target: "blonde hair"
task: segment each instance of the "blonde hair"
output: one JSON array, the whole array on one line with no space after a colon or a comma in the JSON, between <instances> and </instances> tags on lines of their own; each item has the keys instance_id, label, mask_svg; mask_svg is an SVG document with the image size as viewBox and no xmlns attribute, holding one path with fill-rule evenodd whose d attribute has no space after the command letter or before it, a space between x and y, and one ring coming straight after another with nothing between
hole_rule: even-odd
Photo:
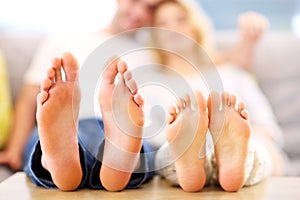
<instances>
[{"instance_id":1,"label":"blonde hair","mask_svg":"<svg viewBox=\"0 0 300 200\"><path fill-rule=\"evenodd\" d=\"M205 51L209 53L212 51L213 47L213 36L212 38L213 32L212 25L211 21L202 8L199 4L192 0L164 0L159 3L156 7L156 9L160 7L162 5L166 3L174 3L178 5L183 8L183 9L186 13L188 21L192 24L193 29L196 36L195 40ZM162 64L165 64L165 62L161 51L157 51L155 56ZM154 10L154 14L155 16L155 12Z\"/></svg>"}]
</instances>

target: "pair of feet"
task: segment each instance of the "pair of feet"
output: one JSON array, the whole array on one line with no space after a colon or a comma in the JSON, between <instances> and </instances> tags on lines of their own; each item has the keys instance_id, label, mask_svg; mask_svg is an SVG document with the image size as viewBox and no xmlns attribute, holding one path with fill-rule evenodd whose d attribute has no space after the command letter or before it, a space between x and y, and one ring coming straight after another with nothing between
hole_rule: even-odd
<instances>
[{"instance_id":1,"label":"pair of feet","mask_svg":"<svg viewBox=\"0 0 300 200\"><path fill-rule=\"evenodd\" d=\"M36 116L38 125L39 135L42 152L41 162L43 167L50 172L52 178L57 187L64 191L68 191L75 190L80 184L83 177L79 153L78 134L77 136L79 108L81 96L78 82L79 68L76 59L70 53L64 53L61 58L55 58L52 63L52 66L48 69L46 77L41 85L41 91L37 97L37 112ZM137 93L137 84L132 78L131 72L127 70L126 63L115 59L103 72L102 82L99 92L99 103L101 108L104 126L105 137L105 141L102 166L99 175L102 184L107 190L114 191L120 191L127 185L132 173L139 165L139 155L142 145L142 130L144 122L144 118L143 107L144 101L141 96ZM125 129L121 129L119 122L126 123ZM113 84L117 75L119 75L119 80L117 85ZM65 81L63 81L61 69L65 74ZM121 158L115 158L118 153Z\"/></svg>"},{"instance_id":2,"label":"pair of feet","mask_svg":"<svg viewBox=\"0 0 300 200\"><path fill-rule=\"evenodd\" d=\"M209 128L214 144L214 149L218 170L218 180L222 188L227 191L237 191L244 185L246 162L250 135L251 131L249 121L248 112L245 108L245 104L241 102L237 104L236 95L230 95L226 92L221 96L217 93L211 93L207 102L200 92L196 91L194 95L196 100L195 104L191 101L191 97L187 95L183 99L179 99L176 106L170 106L169 113L168 124L166 130L166 135L172 155L175 160L175 167L179 184L183 190L190 192L200 191L204 186L206 182L205 164L206 160L206 135Z\"/></svg>"},{"instance_id":3,"label":"pair of feet","mask_svg":"<svg viewBox=\"0 0 300 200\"><path fill-rule=\"evenodd\" d=\"M198 119L197 129L194 140L187 150L176 160L175 164L180 185L186 191L200 191L205 184L205 174L204 170L205 158L199 156L199 151L204 148L207 129L210 128L215 144L215 151L219 172L219 180L221 185L225 190L232 191L238 190L243 185L245 162L247 153L250 130L247 111L241 102L235 110L236 100L235 96L230 96L230 101L228 94L224 93L222 97L222 108L225 113L225 121L220 110L220 98L212 95L208 100L208 113L205 100L200 93L196 92L197 105L198 109L193 109L188 96L177 104L177 109L171 106L166 135L171 147L183 144L179 136L183 136L193 120ZM41 161L44 168L49 171L55 184L63 191L75 190L79 185L83 177L80 161L77 129L80 100L80 89L78 83L78 76L79 68L76 60L70 53L64 53L62 57L54 59L52 67L48 69L47 76L41 85L41 91L37 97L37 118L41 148L43 153ZM138 94L137 85L124 62L115 60L107 67L103 73L102 81L99 93L99 102L103 118L105 137L105 143L102 166L99 175L101 182L106 189L112 191L118 191L124 189L128 182L132 173L139 165L138 159L142 144L142 132L144 121L143 105L145 100ZM120 167L120 159L114 159L116 151L125 156L121 159L122 171ZM118 123L126 124L126 129L121 129ZM61 69L65 72L66 80L62 79ZM119 74L119 81L115 86L115 78ZM116 121L115 111L117 111L119 121ZM118 99L117 103L112 99ZM176 150L173 156L177 156ZM224 123L220 127L220 122Z\"/></svg>"}]
</instances>

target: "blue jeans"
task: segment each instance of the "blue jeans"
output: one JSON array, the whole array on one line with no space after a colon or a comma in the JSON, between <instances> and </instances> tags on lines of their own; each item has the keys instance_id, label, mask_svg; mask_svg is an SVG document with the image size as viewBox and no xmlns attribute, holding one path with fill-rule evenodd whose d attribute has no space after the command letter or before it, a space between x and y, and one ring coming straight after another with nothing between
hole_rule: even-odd
<instances>
[{"instance_id":1,"label":"blue jeans","mask_svg":"<svg viewBox=\"0 0 300 200\"><path fill-rule=\"evenodd\" d=\"M82 188L103 189L99 176L100 171L105 139L104 135L103 122L102 120L92 118L79 121L78 130L78 135L80 159L83 175L82 180L78 188ZM24 170L35 184L47 188L56 188L56 187L52 180L50 173L41 166L41 157L42 153L39 141L37 127L31 137L25 150L24 157L25 165ZM133 173L129 182L126 188L138 188L142 184L151 179L154 175L154 163L155 151L147 142L143 142L140 159L141 163L140 168Z\"/></svg>"}]
</instances>

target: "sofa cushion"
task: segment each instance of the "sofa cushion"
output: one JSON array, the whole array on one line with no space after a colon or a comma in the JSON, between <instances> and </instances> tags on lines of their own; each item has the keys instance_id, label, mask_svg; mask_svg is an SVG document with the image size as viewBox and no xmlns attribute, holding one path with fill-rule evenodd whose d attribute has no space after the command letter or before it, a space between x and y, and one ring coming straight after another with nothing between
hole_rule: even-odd
<instances>
[{"instance_id":1,"label":"sofa cushion","mask_svg":"<svg viewBox=\"0 0 300 200\"><path fill-rule=\"evenodd\" d=\"M269 100L277 117L279 124L283 128L284 136L285 150L288 152L290 157L300 157L300 150L299 146L300 138L300 61L299 57L300 53L300 38L289 32L275 32L277 33L268 34L259 46L257 51L254 68L254 72L262 88Z\"/></svg>"}]
</instances>

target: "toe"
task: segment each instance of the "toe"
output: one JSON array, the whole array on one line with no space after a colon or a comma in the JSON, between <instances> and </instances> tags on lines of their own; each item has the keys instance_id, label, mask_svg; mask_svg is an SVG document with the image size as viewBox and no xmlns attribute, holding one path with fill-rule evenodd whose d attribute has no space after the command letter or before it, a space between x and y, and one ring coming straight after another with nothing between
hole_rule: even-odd
<instances>
[{"instance_id":1,"label":"toe","mask_svg":"<svg viewBox=\"0 0 300 200\"><path fill-rule=\"evenodd\" d=\"M237 98L236 97L235 95L230 95L230 105L231 107L235 107Z\"/></svg>"},{"instance_id":2,"label":"toe","mask_svg":"<svg viewBox=\"0 0 300 200\"><path fill-rule=\"evenodd\" d=\"M136 104L140 107L142 107L144 104L144 100L140 94L136 94L134 97L134 100Z\"/></svg>"},{"instance_id":3,"label":"toe","mask_svg":"<svg viewBox=\"0 0 300 200\"><path fill-rule=\"evenodd\" d=\"M247 110L245 109L244 109L240 112L242 117L246 120L250 119L249 118L249 114Z\"/></svg>"},{"instance_id":4,"label":"toe","mask_svg":"<svg viewBox=\"0 0 300 200\"><path fill-rule=\"evenodd\" d=\"M54 58L52 61L52 70L54 71L52 71L49 69L47 73L48 75L49 73L50 77L49 76L50 80L52 75L55 80L55 82L57 82L62 81L61 68L61 59L59 58Z\"/></svg>"},{"instance_id":5,"label":"toe","mask_svg":"<svg viewBox=\"0 0 300 200\"><path fill-rule=\"evenodd\" d=\"M54 68L49 68L47 71L46 76L47 78L53 81L53 80L55 76L55 72Z\"/></svg>"},{"instance_id":6,"label":"toe","mask_svg":"<svg viewBox=\"0 0 300 200\"><path fill-rule=\"evenodd\" d=\"M132 73L128 70L124 72L124 78L127 82L128 81L132 79Z\"/></svg>"},{"instance_id":7,"label":"toe","mask_svg":"<svg viewBox=\"0 0 300 200\"><path fill-rule=\"evenodd\" d=\"M118 64L119 59L115 59L111 60L111 61L104 70L102 76L102 82L105 84L114 84L115 80L115 78L118 73L117 62Z\"/></svg>"},{"instance_id":8,"label":"toe","mask_svg":"<svg viewBox=\"0 0 300 200\"><path fill-rule=\"evenodd\" d=\"M51 74L52 76L54 71L54 76L53 76L55 80L55 82L63 81L62 80L61 65L61 59L59 58L54 58L52 61L52 67L53 71L52 73L50 69L48 73L47 71L47 75L49 72L50 76Z\"/></svg>"},{"instance_id":9,"label":"toe","mask_svg":"<svg viewBox=\"0 0 300 200\"><path fill-rule=\"evenodd\" d=\"M125 80L126 85L132 94L135 95L137 92L137 84L135 80L131 79L128 81Z\"/></svg>"},{"instance_id":10,"label":"toe","mask_svg":"<svg viewBox=\"0 0 300 200\"><path fill-rule=\"evenodd\" d=\"M201 92L197 90L196 92L195 90L195 94L198 108L200 108L198 109L202 111L206 110L206 106L207 104L204 97Z\"/></svg>"},{"instance_id":11,"label":"toe","mask_svg":"<svg viewBox=\"0 0 300 200\"><path fill-rule=\"evenodd\" d=\"M181 98L179 98L176 103L177 109L178 107L178 113L180 113L184 107L184 100Z\"/></svg>"},{"instance_id":12,"label":"toe","mask_svg":"<svg viewBox=\"0 0 300 200\"><path fill-rule=\"evenodd\" d=\"M176 112L176 107L175 106L171 106L168 108L168 112L169 114L167 120L170 125L173 121L175 121L177 113Z\"/></svg>"},{"instance_id":13,"label":"toe","mask_svg":"<svg viewBox=\"0 0 300 200\"><path fill-rule=\"evenodd\" d=\"M241 113L241 111L245 109L245 103L243 102L239 102L238 107L238 112Z\"/></svg>"},{"instance_id":14,"label":"toe","mask_svg":"<svg viewBox=\"0 0 300 200\"><path fill-rule=\"evenodd\" d=\"M55 82L59 82L62 81L62 77L61 68L60 67L58 68L53 69L55 70Z\"/></svg>"},{"instance_id":15,"label":"toe","mask_svg":"<svg viewBox=\"0 0 300 200\"><path fill-rule=\"evenodd\" d=\"M228 92L223 92L222 95L222 103L223 107L228 106L230 102L229 103L230 99L229 94Z\"/></svg>"},{"instance_id":16,"label":"toe","mask_svg":"<svg viewBox=\"0 0 300 200\"><path fill-rule=\"evenodd\" d=\"M48 98L48 92L44 91L40 92L37 96L37 103L38 105L42 105Z\"/></svg>"},{"instance_id":17,"label":"toe","mask_svg":"<svg viewBox=\"0 0 300 200\"><path fill-rule=\"evenodd\" d=\"M175 119L173 115L168 115L167 120L168 125L169 124L173 123L174 120L175 122Z\"/></svg>"},{"instance_id":18,"label":"toe","mask_svg":"<svg viewBox=\"0 0 300 200\"><path fill-rule=\"evenodd\" d=\"M47 92L50 88L52 84L52 81L49 79L47 78L42 82L41 87L41 91L46 91Z\"/></svg>"},{"instance_id":19,"label":"toe","mask_svg":"<svg viewBox=\"0 0 300 200\"><path fill-rule=\"evenodd\" d=\"M170 106L168 109L168 113L171 115L176 115L176 110L175 106Z\"/></svg>"},{"instance_id":20,"label":"toe","mask_svg":"<svg viewBox=\"0 0 300 200\"><path fill-rule=\"evenodd\" d=\"M61 63L66 76L66 81L76 81L78 76L79 66L77 61L74 56L70 53L63 53Z\"/></svg>"},{"instance_id":21,"label":"toe","mask_svg":"<svg viewBox=\"0 0 300 200\"><path fill-rule=\"evenodd\" d=\"M127 70L128 68L126 62L125 62L121 60L119 60L117 64L118 70L119 73L124 74Z\"/></svg>"},{"instance_id":22,"label":"toe","mask_svg":"<svg viewBox=\"0 0 300 200\"><path fill-rule=\"evenodd\" d=\"M57 69L61 67L61 59L57 57L53 59L52 62L52 67L53 69Z\"/></svg>"}]
</instances>

